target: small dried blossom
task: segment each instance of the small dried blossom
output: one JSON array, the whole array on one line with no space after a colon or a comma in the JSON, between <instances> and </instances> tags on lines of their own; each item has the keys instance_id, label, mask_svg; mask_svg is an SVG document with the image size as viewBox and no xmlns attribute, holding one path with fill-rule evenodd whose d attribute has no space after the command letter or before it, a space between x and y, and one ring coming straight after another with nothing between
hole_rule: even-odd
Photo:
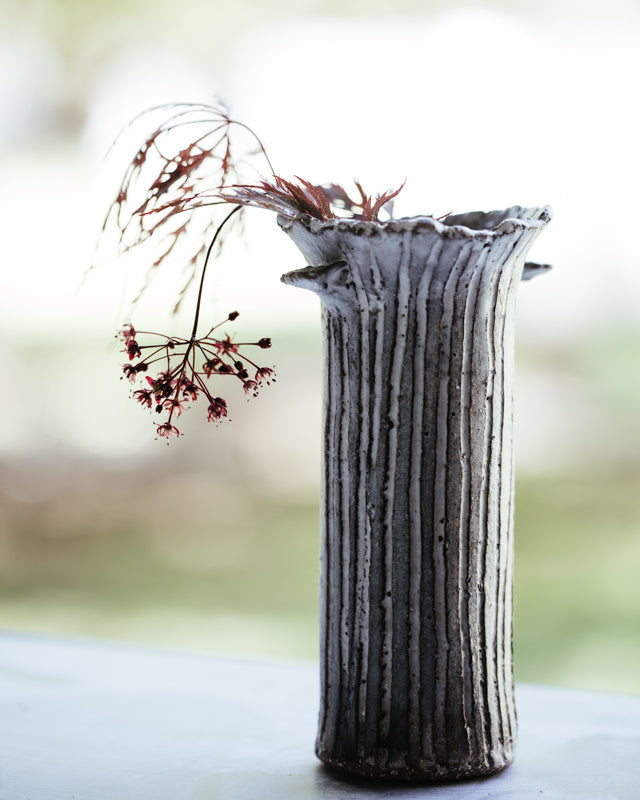
<instances>
[{"instance_id":1,"label":"small dried blossom","mask_svg":"<svg viewBox=\"0 0 640 800\"><path fill-rule=\"evenodd\" d=\"M175 411L179 417L185 409L185 402L175 397L173 397L165 401L163 405L164 410L169 410L172 415Z\"/></svg>"},{"instance_id":2,"label":"small dried blossom","mask_svg":"<svg viewBox=\"0 0 640 800\"><path fill-rule=\"evenodd\" d=\"M138 374L147 370L148 366L147 366L146 362L141 362L135 365L128 363L123 365L123 370L124 374L131 382L135 382Z\"/></svg>"},{"instance_id":3,"label":"small dried blossom","mask_svg":"<svg viewBox=\"0 0 640 800\"><path fill-rule=\"evenodd\" d=\"M198 395L198 389L196 385L189 379L185 377L182 381L182 395L188 398L192 401L196 400Z\"/></svg>"},{"instance_id":4,"label":"small dried blossom","mask_svg":"<svg viewBox=\"0 0 640 800\"><path fill-rule=\"evenodd\" d=\"M141 389L133 392L133 397L145 407L152 408L153 404L153 394L151 390Z\"/></svg>"},{"instance_id":5,"label":"small dried blossom","mask_svg":"<svg viewBox=\"0 0 640 800\"><path fill-rule=\"evenodd\" d=\"M135 339L129 338L126 343L125 352L127 352L130 360L134 359L141 355L140 347Z\"/></svg>"},{"instance_id":6,"label":"small dried blossom","mask_svg":"<svg viewBox=\"0 0 640 800\"><path fill-rule=\"evenodd\" d=\"M275 381L274 372L274 368L262 367L257 369L255 375L255 379L258 384L266 383L268 385L273 381Z\"/></svg>"},{"instance_id":7,"label":"small dried blossom","mask_svg":"<svg viewBox=\"0 0 640 800\"><path fill-rule=\"evenodd\" d=\"M207 405L207 421L219 422L228 416L227 402L223 397L214 395L209 384L210 377L233 376L240 382L246 394L256 395L261 381L269 382L273 373L272 368L259 366L246 354L249 347L264 349L265 338L254 342L235 343L227 333L220 339L214 333L223 323L237 318L239 312L233 312L224 321L209 329L205 336L186 339L145 331L136 334L141 342L133 353L127 346L125 350L136 363L127 363L122 367L126 377L135 382L139 373L158 369L157 373L145 376L148 387L134 390L133 396L140 404L160 414L167 414L166 421L156 425L157 436L167 439L181 434L173 422L192 404L202 398ZM129 324L119 333L126 344L132 340L132 328ZM248 379L248 364L261 379L254 381Z\"/></svg>"},{"instance_id":8,"label":"small dried blossom","mask_svg":"<svg viewBox=\"0 0 640 800\"><path fill-rule=\"evenodd\" d=\"M227 406L226 401L222 398L216 396L208 406L208 411L207 420L210 421L218 422L222 419L227 417Z\"/></svg>"},{"instance_id":9,"label":"small dried blossom","mask_svg":"<svg viewBox=\"0 0 640 800\"><path fill-rule=\"evenodd\" d=\"M243 384L244 391L246 395L251 395L256 396L257 394L258 385L255 381L247 380Z\"/></svg>"},{"instance_id":10,"label":"small dried blossom","mask_svg":"<svg viewBox=\"0 0 640 800\"><path fill-rule=\"evenodd\" d=\"M168 421L164 423L157 426L156 429L158 436L167 438L174 437L178 437L180 434L179 430Z\"/></svg>"},{"instance_id":11,"label":"small dried blossom","mask_svg":"<svg viewBox=\"0 0 640 800\"><path fill-rule=\"evenodd\" d=\"M207 378L217 371L222 362L218 357L214 357L206 360L202 366L203 371Z\"/></svg>"},{"instance_id":12,"label":"small dried blossom","mask_svg":"<svg viewBox=\"0 0 640 800\"><path fill-rule=\"evenodd\" d=\"M218 354L223 353L230 353L235 354L238 352L237 345L232 342L228 334L227 334L224 339L216 342L216 347Z\"/></svg>"}]
</instances>

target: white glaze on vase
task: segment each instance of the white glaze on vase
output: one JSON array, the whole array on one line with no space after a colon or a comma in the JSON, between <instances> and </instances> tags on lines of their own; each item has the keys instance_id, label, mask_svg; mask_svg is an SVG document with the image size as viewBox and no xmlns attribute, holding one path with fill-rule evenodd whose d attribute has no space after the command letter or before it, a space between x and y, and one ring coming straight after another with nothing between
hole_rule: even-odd
<instances>
[{"instance_id":1,"label":"white glaze on vase","mask_svg":"<svg viewBox=\"0 0 640 800\"><path fill-rule=\"evenodd\" d=\"M311 289L322 298L326 356L321 568L321 708L316 753L333 767L372 777L424 780L452 779L496 772L511 763L516 730L512 658L513 481L512 438L513 329L516 293L528 248L550 218L550 210L513 208L505 211L459 215L440 222L424 217L377 223L278 219L311 265L282 277L285 282Z\"/></svg>"}]
</instances>

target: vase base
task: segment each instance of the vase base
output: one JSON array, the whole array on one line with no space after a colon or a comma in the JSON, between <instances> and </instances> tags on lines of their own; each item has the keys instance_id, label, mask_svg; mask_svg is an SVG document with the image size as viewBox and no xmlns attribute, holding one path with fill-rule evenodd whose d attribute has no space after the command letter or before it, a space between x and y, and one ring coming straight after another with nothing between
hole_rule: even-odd
<instances>
[{"instance_id":1,"label":"vase base","mask_svg":"<svg viewBox=\"0 0 640 800\"><path fill-rule=\"evenodd\" d=\"M513 756L502 754L490 754L484 763L474 762L442 765L430 762L424 763L416 762L408 764L402 759L388 759L384 761L379 758L348 760L333 757L316 750L316 755L329 770L337 772L342 777L350 776L355 779L360 779L390 782L437 784L469 780L487 777L501 772L512 764Z\"/></svg>"}]
</instances>

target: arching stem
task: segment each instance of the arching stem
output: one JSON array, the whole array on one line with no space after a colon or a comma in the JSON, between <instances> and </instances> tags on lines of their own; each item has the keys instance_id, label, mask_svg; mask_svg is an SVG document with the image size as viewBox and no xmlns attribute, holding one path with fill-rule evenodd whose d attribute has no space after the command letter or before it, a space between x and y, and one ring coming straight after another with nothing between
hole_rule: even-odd
<instances>
[{"instance_id":1,"label":"arching stem","mask_svg":"<svg viewBox=\"0 0 640 800\"><path fill-rule=\"evenodd\" d=\"M193 327L191 335L191 340L195 339L198 325L204 281L209 260L214 246L222 230L234 214L240 211L245 206L239 205L229 213L218 227L210 243L206 254L200 282L196 305L196 309Z\"/></svg>"}]
</instances>

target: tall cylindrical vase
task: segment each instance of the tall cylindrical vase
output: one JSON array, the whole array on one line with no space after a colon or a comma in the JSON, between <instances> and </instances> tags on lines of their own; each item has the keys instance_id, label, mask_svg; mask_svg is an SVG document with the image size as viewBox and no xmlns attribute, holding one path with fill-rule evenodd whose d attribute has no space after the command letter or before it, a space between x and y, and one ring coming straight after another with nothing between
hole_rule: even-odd
<instances>
[{"instance_id":1,"label":"tall cylindrical vase","mask_svg":"<svg viewBox=\"0 0 640 800\"><path fill-rule=\"evenodd\" d=\"M363 776L416 780L447 780L493 773L511 763L516 732L512 652L513 475L512 442L512 389L515 294L521 278L537 271L524 261L528 248L550 218L550 210L514 207L505 211L451 216L441 222L423 216L380 223L345 220L278 219L311 265L282 277L285 282L313 290L322 298L326 360L321 565L321 707L316 753L328 765Z\"/></svg>"}]
</instances>

